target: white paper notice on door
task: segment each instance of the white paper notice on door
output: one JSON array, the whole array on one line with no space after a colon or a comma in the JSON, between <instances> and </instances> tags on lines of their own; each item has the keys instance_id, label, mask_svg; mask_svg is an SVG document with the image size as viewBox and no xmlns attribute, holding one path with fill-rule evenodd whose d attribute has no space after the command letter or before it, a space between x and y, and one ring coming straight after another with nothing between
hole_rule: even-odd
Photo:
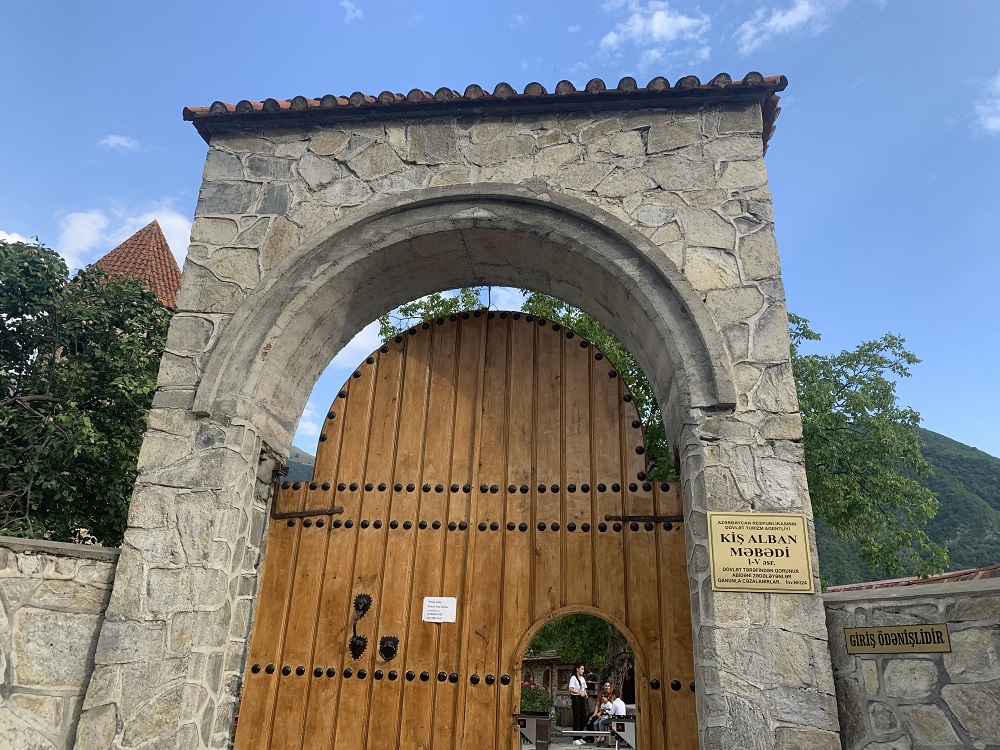
<instances>
[{"instance_id":1,"label":"white paper notice on door","mask_svg":"<svg viewBox=\"0 0 1000 750\"><path fill-rule=\"evenodd\" d=\"M423 601L422 620L426 622L436 622L440 623L447 622L456 622L457 606L457 597L424 597Z\"/></svg>"}]
</instances>

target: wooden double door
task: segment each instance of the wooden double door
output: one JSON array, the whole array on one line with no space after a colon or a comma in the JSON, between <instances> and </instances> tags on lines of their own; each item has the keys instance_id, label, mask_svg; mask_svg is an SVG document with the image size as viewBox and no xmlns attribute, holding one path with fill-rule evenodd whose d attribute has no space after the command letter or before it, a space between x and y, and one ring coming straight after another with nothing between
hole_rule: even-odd
<instances>
[{"instance_id":1,"label":"wooden double door","mask_svg":"<svg viewBox=\"0 0 1000 750\"><path fill-rule=\"evenodd\" d=\"M634 402L617 372L592 344L557 324L525 314L481 311L425 322L373 352L349 378L331 406L319 438L313 482L282 482L272 510L235 748L510 750L520 745L512 717L519 709L521 658L533 634L551 618L578 611L603 616L627 635L636 657L639 750L697 748L690 616L683 524L662 519L682 513L677 486L646 481L643 437ZM424 621L425 597L455 598L455 622Z\"/></svg>"}]
</instances>

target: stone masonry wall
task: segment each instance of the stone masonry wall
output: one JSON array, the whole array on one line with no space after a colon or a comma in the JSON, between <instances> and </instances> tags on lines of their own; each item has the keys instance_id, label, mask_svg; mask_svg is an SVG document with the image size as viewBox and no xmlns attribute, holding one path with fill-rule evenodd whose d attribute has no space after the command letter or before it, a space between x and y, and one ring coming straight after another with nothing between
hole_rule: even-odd
<instances>
[{"instance_id":1,"label":"stone masonry wall","mask_svg":"<svg viewBox=\"0 0 1000 750\"><path fill-rule=\"evenodd\" d=\"M119 550L100 547L42 542L0 536L0 671L4 677L0 689L0 747L27 750L63 750L72 746L77 718L93 666L95 646L111 591Z\"/></svg>"},{"instance_id":2,"label":"stone masonry wall","mask_svg":"<svg viewBox=\"0 0 1000 750\"><path fill-rule=\"evenodd\" d=\"M908 750L973 748L987 750L1000 747L1000 580L926 584L886 589L830 593L825 598L844 750ZM952 652L940 654L847 655L843 628L923 624L948 623Z\"/></svg>"}]
</instances>

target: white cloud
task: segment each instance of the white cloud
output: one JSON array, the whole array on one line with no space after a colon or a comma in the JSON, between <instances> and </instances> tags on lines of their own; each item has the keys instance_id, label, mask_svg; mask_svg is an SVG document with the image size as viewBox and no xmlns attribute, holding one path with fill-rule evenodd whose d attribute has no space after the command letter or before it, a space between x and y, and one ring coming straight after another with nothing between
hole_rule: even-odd
<instances>
[{"instance_id":1,"label":"white cloud","mask_svg":"<svg viewBox=\"0 0 1000 750\"><path fill-rule=\"evenodd\" d=\"M570 26L566 28L566 33L573 34L578 33L581 29L583 27L579 24L575 24Z\"/></svg>"},{"instance_id":2,"label":"white cloud","mask_svg":"<svg viewBox=\"0 0 1000 750\"><path fill-rule=\"evenodd\" d=\"M304 440L311 438L314 439L319 436L321 429L320 417L321 417L320 407L314 402L311 399L306 405L299 422L293 443L302 444Z\"/></svg>"},{"instance_id":3,"label":"white cloud","mask_svg":"<svg viewBox=\"0 0 1000 750\"><path fill-rule=\"evenodd\" d=\"M11 243L20 242L28 243L31 240L17 233L9 233L0 229L0 240L4 240Z\"/></svg>"},{"instance_id":4,"label":"white cloud","mask_svg":"<svg viewBox=\"0 0 1000 750\"><path fill-rule=\"evenodd\" d=\"M699 52L711 49L704 43L711 26L711 19L706 15L696 13L692 15L673 10L665 0L650 0L644 3L629 0L629 2L609 2L604 4L604 9L613 12L625 8L629 15L602 38L599 43L600 49L606 53L620 54L627 48L633 48L639 52L639 67L644 68L664 61L669 57L678 57L699 59Z\"/></svg>"},{"instance_id":5,"label":"white cloud","mask_svg":"<svg viewBox=\"0 0 1000 750\"><path fill-rule=\"evenodd\" d=\"M975 104L975 112L978 126L985 132L989 134L1000 134L1000 72L988 84L985 95Z\"/></svg>"},{"instance_id":6,"label":"white cloud","mask_svg":"<svg viewBox=\"0 0 1000 750\"><path fill-rule=\"evenodd\" d=\"M111 151L131 152L140 150L141 146L139 141L128 136L116 134L110 134L98 141L97 145Z\"/></svg>"},{"instance_id":7,"label":"white cloud","mask_svg":"<svg viewBox=\"0 0 1000 750\"><path fill-rule=\"evenodd\" d=\"M522 25L526 22L528 17L526 15L518 13L513 15L510 24L511 27L517 27Z\"/></svg>"},{"instance_id":8,"label":"white cloud","mask_svg":"<svg viewBox=\"0 0 1000 750\"><path fill-rule=\"evenodd\" d=\"M759 8L750 19L743 23L734 34L740 52L745 55L753 52L766 43L778 36L803 33L813 36L820 34L830 25L831 14L841 8L849 0L795 0L790 6L784 9L772 8Z\"/></svg>"},{"instance_id":9,"label":"white cloud","mask_svg":"<svg viewBox=\"0 0 1000 750\"><path fill-rule=\"evenodd\" d=\"M362 18L364 14L362 9L349 0L340 0L339 5L341 7L345 10L345 24Z\"/></svg>"},{"instance_id":10,"label":"white cloud","mask_svg":"<svg viewBox=\"0 0 1000 750\"><path fill-rule=\"evenodd\" d=\"M191 220L173 208L170 200L165 200L139 210L113 209L109 211L97 209L67 213L59 219L60 233L55 249L62 255L71 269L79 269L99 258L154 220L158 221L166 239L179 265L183 264L190 236Z\"/></svg>"},{"instance_id":11,"label":"white cloud","mask_svg":"<svg viewBox=\"0 0 1000 750\"><path fill-rule=\"evenodd\" d=\"M638 45L667 44L682 40L700 40L710 28L711 22L707 16L689 16L682 13L672 11L667 3L660 0L652 0L644 4L633 2L629 4L631 15L601 39L600 46L607 50L614 50L629 42Z\"/></svg>"},{"instance_id":12,"label":"white cloud","mask_svg":"<svg viewBox=\"0 0 1000 750\"><path fill-rule=\"evenodd\" d=\"M74 212L67 214L59 221L60 231L56 249L63 257L71 269L78 269L90 262L93 249L101 243L109 221L103 211L97 209L83 212ZM112 246L105 250L111 250Z\"/></svg>"}]
</instances>

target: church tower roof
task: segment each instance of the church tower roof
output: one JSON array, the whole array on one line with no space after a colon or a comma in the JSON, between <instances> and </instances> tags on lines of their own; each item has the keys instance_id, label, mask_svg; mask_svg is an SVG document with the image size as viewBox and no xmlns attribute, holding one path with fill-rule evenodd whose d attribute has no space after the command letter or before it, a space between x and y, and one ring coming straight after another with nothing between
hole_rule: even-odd
<instances>
[{"instance_id":1,"label":"church tower roof","mask_svg":"<svg viewBox=\"0 0 1000 750\"><path fill-rule=\"evenodd\" d=\"M154 220L97 261L91 264L102 269L113 275L129 274L142 280L156 293L160 301L170 309L174 309L176 296L180 286L181 272L158 223Z\"/></svg>"}]
</instances>

